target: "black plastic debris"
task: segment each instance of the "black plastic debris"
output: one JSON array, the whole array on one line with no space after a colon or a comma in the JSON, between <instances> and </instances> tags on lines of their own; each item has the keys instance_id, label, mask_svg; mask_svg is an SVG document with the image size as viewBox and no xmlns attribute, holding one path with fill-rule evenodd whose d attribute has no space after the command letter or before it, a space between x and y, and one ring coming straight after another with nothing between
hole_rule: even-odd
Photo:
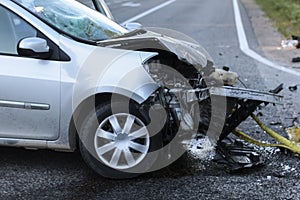
<instances>
[{"instance_id":1,"label":"black plastic debris","mask_svg":"<svg viewBox=\"0 0 300 200\"><path fill-rule=\"evenodd\" d=\"M292 62L295 63L300 62L300 57L296 57L292 59Z\"/></svg>"},{"instance_id":2,"label":"black plastic debris","mask_svg":"<svg viewBox=\"0 0 300 200\"><path fill-rule=\"evenodd\" d=\"M282 123L278 121L273 121L271 122L270 123L271 126L281 125Z\"/></svg>"},{"instance_id":3,"label":"black plastic debris","mask_svg":"<svg viewBox=\"0 0 300 200\"><path fill-rule=\"evenodd\" d=\"M229 173L234 173L239 172L246 169L262 166L264 163L262 159L260 154L252 148L244 145L243 142L235 140L233 143L230 139L225 139L218 143L218 144L216 148L216 155L214 159L215 163L223 164L227 167L226 168Z\"/></svg>"},{"instance_id":4,"label":"black plastic debris","mask_svg":"<svg viewBox=\"0 0 300 200\"><path fill-rule=\"evenodd\" d=\"M295 123L299 124L299 119L298 121L299 115L300 113L294 112L292 118L292 123L295 124Z\"/></svg>"},{"instance_id":5,"label":"black plastic debris","mask_svg":"<svg viewBox=\"0 0 300 200\"><path fill-rule=\"evenodd\" d=\"M283 90L284 89L283 86L285 84L282 83L274 89L269 91L271 93L277 94Z\"/></svg>"},{"instance_id":6,"label":"black plastic debris","mask_svg":"<svg viewBox=\"0 0 300 200\"><path fill-rule=\"evenodd\" d=\"M222 70L223 69L225 71L230 71L230 68L227 66L223 66Z\"/></svg>"},{"instance_id":7,"label":"black plastic debris","mask_svg":"<svg viewBox=\"0 0 300 200\"><path fill-rule=\"evenodd\" d=\"M257 115L258 116L262 117L263 116L264 116L262 112L258 112Z\"/></svg>"},{"instance_id":8,"label":"black plastic debris","mask_svg":"<svg viewBox=\"0 0 300 200\"><path fill-rule=\"evenodd\" d=\"M299 41L297 45L296 44L296 48L300 48L300 36L297 36L293 35L291 36L292 40L298 40Z\"/></svg>"},{"instance_id":9,"label":"black plastic debris","mask_svg":"<svg viewBox=\"0 0 300 200\"><path fill-rule=\"evenodd\" d=\"M297 36L293 35L292 34L291 39L283 40L281 42L281 46L284 48L300 48L300 36Z\"/></svg>"},{"instance_id":10,"label":"black plastic debris","mask_svg":"<svg viewBox=\"0 0 300 200\"><path fill-rule=\"evenodd\" d=\"M290 87L289 85L289 90L292 91L296 91L297 89L297 85L291 85Z\"/></svg>"}]
</instances>

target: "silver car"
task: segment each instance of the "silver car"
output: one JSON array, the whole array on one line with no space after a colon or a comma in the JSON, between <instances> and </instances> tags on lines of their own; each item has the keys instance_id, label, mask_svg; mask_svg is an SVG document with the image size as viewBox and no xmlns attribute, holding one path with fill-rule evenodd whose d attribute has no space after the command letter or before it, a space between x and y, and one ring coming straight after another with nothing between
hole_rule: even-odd
<instances>
[{"instance_id":1,"label":"silver car","mask_svg":"<svg viewBox=\"0 0 300 200\"><path fill-rule=\"evenodd\" d=\"M84 159L95 171L104 176L112 178L118 178L131 177L149 171L158 157L158 151L164 143L175 136L169 130L169 135L155 134L151 133L150 129L164 128L165 122L170 116L163 116L167 112L157 103L159 100L156 94L165 93L158 82L149 74L150 59L156 57L159 53L152 49L158 48L164 53L176 43L156 33L143 31L130 32L97 12L71 0L57 0L53 1L33 0L0 0L0 23L1 27L0 36L0 86L1 90L0 99L0 144L6 146L23 147L33 149L49 148L59 151L74 151L79 145ZM206 59L204 54L198 52L199 60L190 55L186 61L200 65L206 65ZM180 114L179 107L168 90L169 100L174 105L173 114ZM177 51L177 55L184 59L184 52ZM150 113L157 117L151 121ZM189 45L183 45L184 48L190 49ZM171 59L176 58L176 54L172 54Z\"/></svg>"},{"instance_id":2,"label":"silver car","mask_svg":"<svg viewBox=\"0 0 300 200\"><path fill-rule=\"evenodd\" d=\"M127 178L165 167L180 157L184 152L184 144L197 133L207 134L210 140L214 142L230 133L247 116L239 117L243 109L251 109L248 113L252 113L261 102L276 102L277 97L248 90L232 88L237 79L237 74L228 71L215 69L211 58L203 48L190 38L177 32L164 29L140 29L129 31L98 12L72 0L0 0L0 116L0 145L33 149L51 149L59 151L73 151L78 148L87 164L100 175L111 178ZM243 105L248 103L252 106Z\"/></svg>"}]
</instances>

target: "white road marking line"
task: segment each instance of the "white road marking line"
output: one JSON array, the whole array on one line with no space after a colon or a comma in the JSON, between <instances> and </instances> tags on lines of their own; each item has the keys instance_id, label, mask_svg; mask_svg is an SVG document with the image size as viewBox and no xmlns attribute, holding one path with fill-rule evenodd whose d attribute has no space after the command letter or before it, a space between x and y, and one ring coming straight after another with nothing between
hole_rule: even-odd
<instances>
[{"instance_id":1,"label":"white road marking line","mask_svg":"<svg viewBox=\"0 0 300 200\"><path fill-rule=\"evenodd\" d=\"M243 52L250 57L268 66L284 72L299 76L300 76L300 72L290 69L287 68L277 64L263 57L251 49L249 47L247 37L245 33L244 27L243 25L239 7L238 2L238 0L233 0L234 13L235 17L236 27L241 51ZM121 23L123 25L127 23L133 22L146 16L166 6L175 2L177 0L170 0L158 6L157 6L142 13L125 21Z\"/></svg>"},{"instance_id":2,"label":"white road marking line","mask_svg":"<svg viewBox=\"0 0 300 200\"><path fill-rule=\"evenodd\" d=\"M266 65L281 71L295 75L300 76L300 73L296 71L279 65L267 59L256 53L256 52L249 48L248 41L245 32L244 27L242 21L241 15L239 7L238 2L237 0L233 0L234 13L235 17L236 27L238 35L239 42L241 51L243 52L250 57Z\"/></svg>"},{"instance_id":3,"label":"white road marking line","mask_svg":"<svg viewBox=\"0 0 300 200\"><path fill-rule=\"evenodd\" d=\"M166 2L157 6L146 11L140 14L125 21L121 23L123 25L128 23L133 22L150 14L166 6L175 2L177 0L170 0Z\"/></svg>"}]
</instances>

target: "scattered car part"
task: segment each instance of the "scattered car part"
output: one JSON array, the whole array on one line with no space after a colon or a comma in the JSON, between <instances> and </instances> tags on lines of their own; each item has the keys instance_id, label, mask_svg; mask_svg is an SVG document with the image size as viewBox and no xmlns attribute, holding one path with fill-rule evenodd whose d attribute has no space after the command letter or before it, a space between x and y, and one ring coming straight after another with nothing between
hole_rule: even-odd
<instances>
[{"instance_id":1,"label":"scattered car part","mask_svg":"<svg viewBox=\"0 0 300 200\"><path fill-rule=\"evenodd\" d=\"M298 89L298 85L297 84L289 86L289 90L292 91L292 92L297 90Z\"/></svg>"},{"instance_id":2,"label":"scattered car part","mask_svg":"<svg viewBox=\"0 0 300 200\"><path fill-rule=\"evenodd\" d=\"M214 159L214 161L221 164L225 164L226 167L228 172L233 173L241 171L239 170L261 166L265 163L262 159L260 154L254 150L254 148L249 147L245 146L242 142L234 141L228 139L224 139L226 140L221 141L216 148L216 156Z\"/></svg>"},{"instance_id":3,"label":"scattered car part","mask_svg":"<svg viewBox=\"0 0 300 200\"><path fill-rule=\"evenodd\" d=\"M300 57L294 57L293 59L292 57L292 62L295 63L300 62Z\"/></svg>"},{"instance_id":4,"label":"scattered car part","mask_svg":"<svg viewBox=\"0 0 300 200\"><path fill-rule=\"evenodd\" d=\"M299 44L300 38L300 36L297 36L293 35L292 34L291 39L294 40L298 41L298 45L297 43L296 48L300 48L300 42Z\"/></svg>"},{"instance_id":5,"label":"scattered car part","mask_svg":"<svg viewBox=\"0 0 300 200\"><path fill-rule=\"evenodd\" d=\"M284 48L298 48L298 45L299 41L297 40L291 39L293 40L282 40L281 42L281 46Z\"/></svg>"},{"instance_id":6,"label":"scattered car part","mask_svg":"<svg viewBox=\"0 0 300 200\"><path fill-rule=\"evenodd\" d=\"M300 129L299 124L295 122L294 125L295 126L289 127L285 129L288 135L289 139L290 140L298 144L299 144L300 140Z\"/></svg>"},{"instance_id":7,"label":"scattered car part","mask_svg":"<svg viewBox=\"0 0 300 200\"><path fill-rule=\"evenodd\" d=\"M282 123L279 121L273 121L271 122L270 123L271 126L281 125Z\"/></svg>"}]
</instances>

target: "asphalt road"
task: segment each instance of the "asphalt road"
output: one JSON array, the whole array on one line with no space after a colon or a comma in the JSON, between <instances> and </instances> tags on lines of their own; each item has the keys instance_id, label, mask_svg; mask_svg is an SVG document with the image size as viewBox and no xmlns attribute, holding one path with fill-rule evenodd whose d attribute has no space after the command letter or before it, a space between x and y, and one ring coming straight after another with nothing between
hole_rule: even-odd
<instances>
[{"instance_id":1,"label":"asphalt road","mask_svg":"<svg viewBox=\"0 0 300 200\"><path fill-rule=\"evenodd\" d=\"M0 148L0 199L299 199L300 179L299 159L292 155L268 149L260 149L266 159L264 167L244 171L237 174L228 174L221 165L208 161L198 160L188 155L175 165L159 171L147 174L132 180L108 180L100 177L88 168L82 160L79 153L63 153L44 150L33 151L9 148ZM142 24L147 27L163 27L176 30L188 35L205 47L219 66L230 66L232 70L238 72L244 83L250 88L269 90L275 87L280 83L285 83L285 105L276 107L269 106L261 111L265 114L262 119L268 124L273 121L282 123L272 128L283 133L283 127L290 125L293 112L299 112L299 92L291 92L286 89L290 84L299 83L299 77L271 68L243 54L239 48L232 4L232 0L178 0L173 3L157 11L138 20ZM160 0L139 0L134 1L120 0L109 0L109 5L117 21L122 22L164 2ZM250 47L261 53L247 15L245 11L241 5L241 12ZM247 121L240 127L265 141L269 140L263 133L259 133L257 127L252 123Z\"/></svg>"}]
</instances>

